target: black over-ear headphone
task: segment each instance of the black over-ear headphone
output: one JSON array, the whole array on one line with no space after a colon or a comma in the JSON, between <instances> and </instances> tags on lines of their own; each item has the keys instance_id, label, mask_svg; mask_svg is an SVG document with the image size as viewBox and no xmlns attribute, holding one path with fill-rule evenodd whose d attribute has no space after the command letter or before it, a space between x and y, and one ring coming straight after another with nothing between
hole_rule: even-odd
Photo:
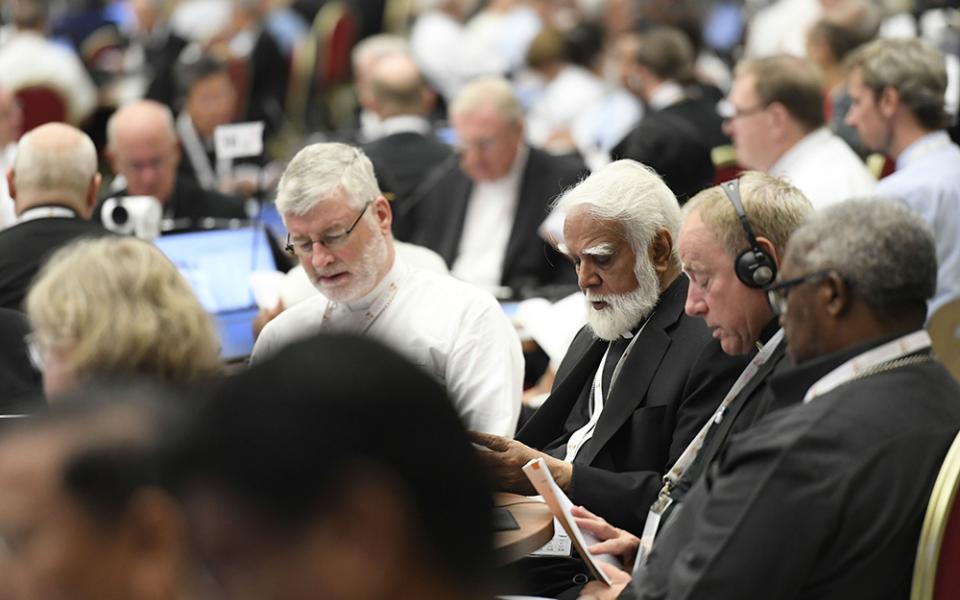
<instances>
[{"instance_id":1,"label":"black over-ear headphone","mask_svg":"<svg viewBox=\"0 0 960 600\"><path fill-rule=\"evenodd\" d=\"M762 288L772 283L777 276L777 266L772 256L758 244L742 204L739 192L739 178L720 184L723 190L733 206L739 219L751 247L737 254L734 265L736 275L743 284L751 288Z\"/></svg>"}]
</instances>

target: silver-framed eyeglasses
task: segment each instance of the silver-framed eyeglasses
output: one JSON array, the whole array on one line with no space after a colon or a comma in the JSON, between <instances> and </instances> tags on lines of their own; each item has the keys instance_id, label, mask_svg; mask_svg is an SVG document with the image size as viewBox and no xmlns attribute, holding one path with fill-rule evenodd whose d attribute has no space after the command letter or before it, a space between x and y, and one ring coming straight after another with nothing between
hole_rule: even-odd
<instances>
[{"instance_id":1,"label":"silver-framed eyeglasses","mask_svg":"<svg viewBox=\"0 0 960 600\"><path fill-rule=\"evenodd\" d=\"M787 311L788 296L791 290L797 286L807 283L816 283L823 280L833 272L832 270L822 270L799 277L774 283L766 287L767 298L770 306L776 316L783 316Z\"/></svg>"},{"instance_id":2,"label":"silver-framed eyeglasses","mask_svg":"<svg viewBox=\"0 0 960 600\"><path fill-rule=\"evenodd\" d=\"M750 108L738 108L731 101L723 99L719 101L716 107L717 113L722 119L727 121L748 116L762 112L767 109L769 105L760 104Z\"/></svg>"},{"instance_id":3,"label":"silver-framed eyeglasses","mask_svg":"<svg viewBox=\"0 0 960 600\"><path fill-rule=\"evenodd\" d=\"M312 255L314 243L318 243L326 248L331 249L338 247L344 244L352 232L357 226L368 208L373 202L369 201L365 205L357 217L349 227L342 231L331 234L327 234L316 240L308 238L300 240L293 240L288 232L286 239L285 251L292 255L301 256L306 257Z\"/></svg>"}]
</instances>

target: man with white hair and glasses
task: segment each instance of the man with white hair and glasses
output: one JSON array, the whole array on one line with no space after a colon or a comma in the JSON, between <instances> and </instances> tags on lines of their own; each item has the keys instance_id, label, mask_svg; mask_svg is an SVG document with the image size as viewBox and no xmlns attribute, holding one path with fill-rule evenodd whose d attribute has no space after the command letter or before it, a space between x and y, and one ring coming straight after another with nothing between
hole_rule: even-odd
<instances>
[{"instance_id":1,"label":"man with white hair and glasses","mask_svg":"<svg viewBox=\"0 0 960 600\"><path fill-rule=\"evenodd\" d=\"M586 298L588 323L573 341L557 373L551 395L512 441L478 433L474 440L493 451L480 453L502 490L528 494L533 492L520 467L533 458L543 458L558 484L574 502L602 515L618 526L640 530L661 485L662 476L705 423L745 364L744 358L727 356L701 320L683 314L689 281L681 271L675 243L681 220L680 208L674 195L657 175L636 161L620 160L606 166L563 195L555 206L565 214L563 251L573 260ZM579 560L538 557L523 562L524 592L550 596L585 581L586 566Z\"/></svg>"},{"instance_id":2,"label":"man with white hair and glasses","mask_svg":"<svg viewBox=\"0 0 960 600\"><path fill-rule=\"evenodd\" d=\"M290 162L279 183L276 203L289 232L287 249L296 256L320 294L287 309L264 328L255 345L251 361L256 363L291 342L321 331L339 331L373 336L400 351L444 384L467 428L512 437L519 416L523 363L518 336L493 296L468 284L407 265L396 254L391 233L391 207L378 188L371 162L360 150L343 144L323 143L305 147Z\"/></svg>"}]
</instances>

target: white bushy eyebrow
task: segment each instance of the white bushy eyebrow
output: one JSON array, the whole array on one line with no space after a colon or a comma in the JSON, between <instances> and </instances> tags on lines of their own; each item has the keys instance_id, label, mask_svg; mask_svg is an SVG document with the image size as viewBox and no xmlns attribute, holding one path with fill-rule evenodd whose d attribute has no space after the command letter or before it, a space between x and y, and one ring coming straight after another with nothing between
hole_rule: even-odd
<instances>
[{"instance_id":1,"label":"white bushy eyebrow","mask_svg":"<svg viewBox=\"0 0 960 600\"><path fill-rule=\"evenodd\" d=\"M614 248L612 243L600 243L582 250L581 254L591 256L610 256L614 254Z\"/></svg>"}]
</instances>

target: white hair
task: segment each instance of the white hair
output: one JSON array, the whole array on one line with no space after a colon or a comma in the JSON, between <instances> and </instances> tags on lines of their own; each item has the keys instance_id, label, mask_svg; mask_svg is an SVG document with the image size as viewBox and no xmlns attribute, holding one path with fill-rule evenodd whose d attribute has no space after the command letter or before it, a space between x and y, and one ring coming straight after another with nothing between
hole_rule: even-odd
<instances>
[{"instance_id":1,"label":"white hair","mask_svg":"<svg viewBox=\"0 0 960 600\"><path fill-rule=\"evenodd\" d=\"M309 212L320 202L333 199L341 192L345 193L350 204L354 207L360 209L381 195L372 164L365 154L359 149L342 143L316 143L308 146L299 151L287 166L278 185L276 205L281 215L288 214L303 215Z\"/></svg>"},{"instance_id":2,"label":"white hair","mask_svg":"<svg viewBox=\"0 0 960 600\"><path fill-rule=\"evenodd\" d=\"M648 247L660 230L669 231L672 241L676 241L682 219L680 207L676 197L653 170L636 161L625 159L616 161L597 171L561 195L554 203L554 209L568 215L574 207L585 205L592 218L619 222L624 226L628 241L638 258L646 255ZM676 266L680 264L676 243L671 250Z\"/></svg>"},{"instance_id":3,"label":"white hair","mask_svg":"<svg viewBox=\"0 0 960 600\"><path fill-rule=\"evenodd\" d=\"M492 108L510 124L517 124L522 122L524 117L523 107L507 80L499 76L483 76L472 80L463 87L449 108L452 118L458 115L471 113L486 107Z\"/></svg>"}]
</instances>

